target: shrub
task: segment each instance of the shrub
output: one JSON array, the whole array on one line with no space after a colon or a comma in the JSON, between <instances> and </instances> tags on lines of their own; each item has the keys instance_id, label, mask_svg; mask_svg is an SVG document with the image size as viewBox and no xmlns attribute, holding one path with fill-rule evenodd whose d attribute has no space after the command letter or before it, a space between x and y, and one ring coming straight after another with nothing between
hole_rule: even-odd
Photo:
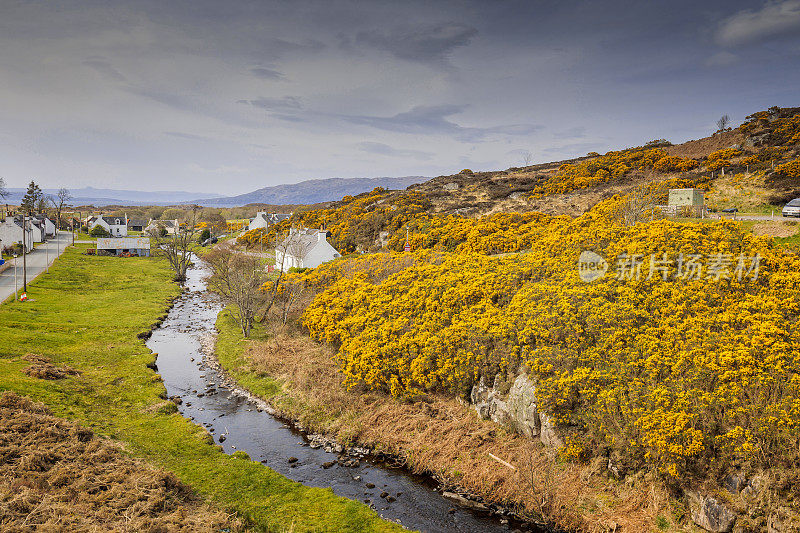
<instances>
[{"instance_id":1,"label":"shrub","mask_svg":"<svg viewBox=\"0 0 800 533\"><path fill-rule=\"evenodd\" d=\"M418 217L421 243L441 251L422 248L410 253L373 254L326 264L300 276L319 291L302 318L312 337L338 347L338 361L349 386L361 384L409 399L423 391L447 391L464 396L479 377L514 372L524 364L537 381L537 402L556 424L575 428L567 456L577 456L575 450L615 451L630 464L652 465L669 478L706 474L713 464L792 462L800 441L800 328L800 258L746 232L737 223L683 224L663 219L621 227L610 218L627 199L614 196L575 220L564 217L498 218L462 223L450 217ZM611 274L591 284L577 277L575 262L580 251L592 249L612 262L626 252L650 259L652 254L701 254L707 264L715 257L728 257L730 277L676 278L677 260L653 277L647 277L647 263L640 279L617 279ZM520 246L514 237L526 224L528 254L487 256L485 243L505 241ZM760 255L762 267L757 278L736 276L739 258Z\"/></svg>"},{"instance_id":2,"label":"shrub","mask_svg":"<svg viewBox=\"0 0 800 533\"><path fill-rule=\"evenodd\" d=\"M800 178L800 159L797 159L790 162L784 164L778 165L775 169L775 173L781 177L796 178Z\"/></svg>"},{"instance_id":3,"label":"shrub","mask_svg":"<svg viewBox=\"0 0 800 533\"><path fill-rule=\"evenodd\" d=\"M211 238L211 233L209 229L208 228L204 228L200 233L198 239L198 243L202 243Z\"/></svg>"},{"instance_id":4,"label":"shrub","mask_svg":"<svg viewBox=\"0 0 800 533\"><path fill-rule=\"evenodd\" d=\"M93 227L89 233L91 235L95 237L109 237L110 235L106 229L102 226L98 224Z\"/></svg>"}]
</instances>

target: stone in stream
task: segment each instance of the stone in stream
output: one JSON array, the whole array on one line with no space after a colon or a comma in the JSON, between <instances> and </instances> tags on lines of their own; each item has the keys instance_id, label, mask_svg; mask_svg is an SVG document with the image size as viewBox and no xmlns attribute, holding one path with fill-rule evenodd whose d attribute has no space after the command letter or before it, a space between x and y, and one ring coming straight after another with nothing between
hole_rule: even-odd
<instances>
[{"instance_id":1,"label":"stone in stream","mask_svg":"<svg viewBox=\"0 0 800 533\"><path fill-rule=\"evenodd\" d=\"M396 501L396 498L392 496L388 496L386 499L386 500L388 503L392 503Z\"/></svg>"},{"instance_id":2,"label":"stone in stream","mask_svg":"<svg viewBox=\"0 0 800 533\"><path fill-rule=\"evenodd\" d=\"M375 488L375 484L368 482L365 486L369 489L373 489Z\"/></svg>"},{"instance_id":3,"label":"stone in stream","mask_svg":"<svg viewBox=\"0 0 800 533\"><path fill-rule=\"evenodd\" d=\"M329 461L322 464L322 468L327 469L331 468L332 467L336 464L335 461Z\"/></svg>"},{"instance_id":4,"label":"stone in stream","mask_svg":"<svg viewBox=\"0 0 800 533\"><path fill-rule=\"evenodd\" d=\"M225 441L226 440L226 436L224 435L220 435L218 439L219 442L221 443Z\"/></svg>"},{"instance_id":5,"label":"stone in stream","mask_svg":"<svg viewBox=\"0 0 800 533\"><path fill-rule=\"evenodd\" d=\"M381 492L380 496L381 498L385 498L389 495L388 492L384 491L382 492Z\"/></svg>"},{"instance_id":6,"label":"stone in stream","mask_svg":"<svg viewBox=\"0 0 800 533\"><path fill-rule=\"evenodd\" d=\"M481 503L465 498L465 497L453 492L446 491L442 493L443 497L460 505L460 506L478 511L487 511L490 509Z\"/></svg>"},{"instance_id":7,"label":"stone in stream","mask_svg":"<svg viewBox=\"0 0 800 533\"><path fill-rule=\"evenodd\" d=\"M288 458L288 463L296 463L298 460L298 458L293 456Z\"/></svg>"}]
</instances>

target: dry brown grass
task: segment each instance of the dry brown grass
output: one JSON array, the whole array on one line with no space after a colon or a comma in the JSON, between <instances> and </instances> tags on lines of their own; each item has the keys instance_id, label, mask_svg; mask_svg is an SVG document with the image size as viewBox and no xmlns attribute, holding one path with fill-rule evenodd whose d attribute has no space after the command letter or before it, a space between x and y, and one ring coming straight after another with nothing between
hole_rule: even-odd
<instances>
[{"instance_id":1,"label":"dry brown grass","mask_svg":"<svg viewBox=\"0 0 800 533\"><path fill-rule=\"evenodd\" d=\"M299 333L290 333L283 330L266 341L251 344L245 353L253 365L250 370L271 376L283 382L283 392L271 400L275 407L314 431L335 435L342 441L362 443L401 457L415 472L430 472L493 501L506 503L570 529L596 532L613 530L648 531L653 529L657 515L670 516L667 493L658 483L639 477L626 483L611 479L601 461L586 465L560 463L553 451L479 418L469 406L450 397L431 396L414 403L402 403L384 394L368 391L345 391L332 351ZM490 453L514 466L513 470L492 459Z\"/></svg>"},{"instance_id":2,"label":"dry brown grass","mask_svg":"<svg viewBox=\"0 0 800 533\"><path fill-rule=\"evenodd\" d=\"M781 238L790 237L798 233L798 222L788 221L770 221L766 222L759 222L754 225L752 230L755 235L764 236L769 236Z\"/></svg>"},{"instance_id":3,"label":"dry brown grass","mask_svg":"<svg viewBox=\"0 0 800 533\"><path fill-rule=\"evenodd\" d=\"M72 422L52 416L44 406L11 392L0 395L0 530L7 532L38 531L119 531L142 532L219 531L224 527L232 531L241 529L238 522L222 512L212 509L197 497L171 473L155 469L127 456L118 445L95 436L91 431Z\"/></svg>"},{"instance_id":4,"label":"dry brown grass","mask_svg":"<svg viewBox=\"0 0 800 533\"><path fill-rule=\"evenodd\" d=\"M44 356L36 354L29 353L21 358L34 364L23 369L22 372L31 377L39 379L52 380L62 379L70 375L79 375L79 371L69 366L57 367L53 364L50 359Z\"/></svg>"},{"instance_id":5,"label":"dry brown grass","mask_svg":"<svg viewBox=\"0 0 800 533\"><path fill-rule=\"evenodd\" d=\"M743 143L747 136L737 130L717 134L707 137L664 148L668 155L692 158L702 158L717 150L728 148L734 145Z\"/></svg>"}]
</instances>

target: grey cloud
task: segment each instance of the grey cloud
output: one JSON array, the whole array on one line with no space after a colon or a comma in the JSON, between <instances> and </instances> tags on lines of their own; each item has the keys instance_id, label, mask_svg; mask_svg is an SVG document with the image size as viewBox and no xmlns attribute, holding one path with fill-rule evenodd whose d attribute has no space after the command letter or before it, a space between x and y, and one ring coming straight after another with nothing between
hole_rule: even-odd
<instances>
[{"instance_id":1,"label":"grey cloud","mask_svg":"<svg viewBox=\"0 0 800 533\"><path fill-rule=\"evenodd\" d=\"M273 69L263 68L254 68L250 70L255 76L262 79L278 81L280 80L284 80L285 78L284 74L278 71Z\"/></svg>"},{"instance_id":2,"label":"grey cloud","mask_svg":"<svg viewBox=\"0 0 800 533\"><path fill-rule=\"evenodd\" d=\"M270 111L284 111L299 110L303 108L299 98L292 96L285 96L283 97L261 97L251 100L242 99L237 101L237 103L244 104Z\"/></svg>"},{"instance_id":3,"label":"grey cloud","mask_svg":"<svg viewBox=\"0 0 800 533\"><path fill-rule=\"evenodd\" d=\"M553 137L559 139L570 139L581 138L585 137L586 133L586 127L573 127L566 130L560 131L553 134Z\"/></svg>"},{"instance_id":4,"label":"grey cloud","mask_svg":"<svg viewBox=\"0 0 800 533\"><path fill-rule=\"evenodd\" d=\"M800 34L800 0L784 0L782 1L769 1L759 11L743 10L722 21L715 35L718 44L728 47L733 47L762 42L779 37Z\"/></svg>"},{"instance_id":5,"label":"grey cloud","mask_svg":"<svg viewBox=\"0 0 800 533\"><path fill-rule=\"evenodd\" d=\"M451 135L465 141L478 141L492 134L511 135L526 135L539 130L540 126L527 124L505 125L485 128L463 127L446 118L463 111L468 107L464 105L446 104L435 106L417 106L406 112L389 117L365 116L345 116L344 119L352 123L365 125L382 130L413 134L430 134Z\"/></svg>"},{"instance_id":6,"label":"grey cloud","mask_svg":"<svg viewBox=\"0 0 800 533\"><path fill-rule=\"evenodd\" d=\"M446 61L450 53L456 48L468 45L473 38L478 32L476 28L464 24L454 23L444 23L422 28L412 29L400 29L389 32L382 32L377 30L363 31L356 34L355 40L356 44L368 46L388 52L399 58L411 61L442 63Z\"/></svg>"},{"instance_id":7,"label":"grey cloud","mask_svg":"<svg viewBox=\"0 0 800 533\"><path fill-rule=\"evenodd\" d=\"M429 160L435 155L429 152L406 149L397 149L383 143L365 141L357 144L356 147L361 151L374 154L397 157L410 157L423 160Z\"/></svg>"},{"instance_id":8,"label":"grey cloud","mask_svg":"<svg viewBox=\"0 0 800 533\"><path fill-rule=\"evenodd\" d=\"M306 122L306 119L303 118L296 115L285 114L279 113L273 113L269 116L283 121L290 122L299 123Z\"/></svg>"},{"instance_id":9,"label":"grey cloud","mask_svg":"<svg viewBox=\"0 0 800 533\"><path fill-rule=\"evenodd\" d=\"M217 140L210 137L198 135L181 132L175 131L165 131L164 134L169 136L174 137L190 140L208 142L212 142Z\"/></svg>"},{"instance_id":10,"label":"grey cloud","mask_svg":"<svg viewBox=\"0 0 800 533\"><path fill-rule=\"evenodd\" d=\"M82 61L82 64L94 70L107 79L118 82L125 82L127 81L126 77L113 67L111 63L104 58L99 56L93 56Z\"/></svg>"},{"instance_id":11,"label":"grey cloud","mask_svg":"<svg viewBox=\"0 0 800 533\"><path fill-rule=\"evenodd\" d=\"M126 91L149 99L178 110L185 111L197 111L196 106L186 97L177 94L160 92L153 90L130 86L126 88Z\"/></svg>"},{"instance_id":12,"label":"grey cloud","mask_svg":"<svg viewBox=\"0 0 800 533\"><path fill-rule=\"evenodd\" d=\"M591 151L600 151L603 147L602 143L590 142L584 142L582 143L573 143L555 147L551 147L543 149L542 152L549 154L556 154L567 157L580 157Z\"/></svg>"},{"instance_id":13,"label":"grey cloud","mask_svg":"<svg viewBox=\"0 0 800 533\"><path fill-rule=\"evenodd\" d=\"M722 51L712 55L706 61L706 65L712 67L723 67L731 65L736 63L739 61L739 57L736 55L726 51Z\"/></svg>"}]
</instances>

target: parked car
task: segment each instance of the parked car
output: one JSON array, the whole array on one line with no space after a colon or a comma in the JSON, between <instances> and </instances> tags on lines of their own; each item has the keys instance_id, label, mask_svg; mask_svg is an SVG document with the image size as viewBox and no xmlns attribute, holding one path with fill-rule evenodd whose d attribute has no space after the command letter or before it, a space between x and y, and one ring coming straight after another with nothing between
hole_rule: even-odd
<instances>
[{"instance_id":1,"label":"parked car","mask_svg":"<svg viewBox=\"0 0 800 533\"><path fill-rule=\"evenodd\" d=\"M784 217L800 217L800 198L789 201L783 209L782 213Z\"/></svg>"}]
</instances>

